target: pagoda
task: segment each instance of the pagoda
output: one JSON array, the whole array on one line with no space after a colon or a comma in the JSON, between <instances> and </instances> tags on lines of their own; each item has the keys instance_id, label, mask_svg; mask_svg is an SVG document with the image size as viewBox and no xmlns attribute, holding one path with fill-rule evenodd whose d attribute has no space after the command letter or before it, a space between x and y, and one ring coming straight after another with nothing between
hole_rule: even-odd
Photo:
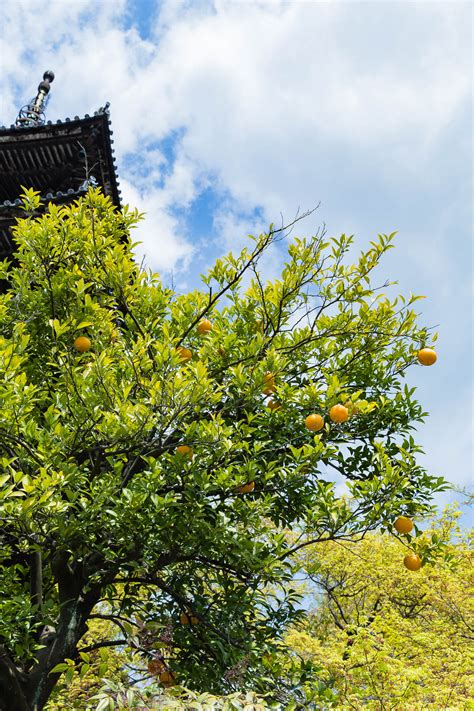
<instances>
[{"instance_id":1,"label":"pagoda","mask_svg":"<svg viewBox=\"0 0 474 711\"><path fill-rule=\"evenodd\" d=\"M114 156L109 104L99 109L91 116L68 118L54 122L45 119L45 109L54 75L52 71L46 71L39 85L36 97L20 110L16 122L9 127L0 126L0 259L9 258L15 250L11 228L17 218L22 216L20 197L22 186L39 191L43 207L49 203L62 204L75 200L85 193L89 186L99 186L115 205L120 208L120 198Z\"/></svg>"}]
</instances>

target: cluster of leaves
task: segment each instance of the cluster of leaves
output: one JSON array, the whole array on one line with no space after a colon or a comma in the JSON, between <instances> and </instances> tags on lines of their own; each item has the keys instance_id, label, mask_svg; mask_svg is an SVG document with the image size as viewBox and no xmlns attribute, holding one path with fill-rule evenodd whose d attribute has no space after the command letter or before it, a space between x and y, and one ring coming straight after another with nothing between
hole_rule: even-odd
<instances>
[{"instance_id":1,"label":"cluster of leaves","mask_svg":"<svg viewBox=\"0 0 474 711\"><path fill-rule=\"evenodd\" d=\"M307 549L301 556L302 565L311 584L307 596L314 595L315 606L303 628L293 630L285 639L288 645L321 666L323 678L336 693L335 707L339 709L374 709L408 708L413 710L472 709L474 613L472 602L472 534L457 527L458 512L449 509L418 536L417 546L423 550L428 546L437 546L444 551L444 560L436 565L427 564L416 574L403 569L402 561L409 542L388 534L369 534L360 542L328 542L314 550Z\"/></svg>"},{"instance_id":2,"label":"cluster of leaves","mask_svg":"<svg viewBox=\"0 0 474 711\"><path fill-rule=\"evenodd\" d=\"M258 696L251 692L230 694L224 697L211 694L182 690L176 693L166 693L156 685L150 686L144 690L129 687L112 682L108 682L104 690L99 693L94 699L94 706L89 707L95 711L109 711L150 708L166 711L186 711L261 711L272 708L273 704L269 705L264 698Z\"/></svg>"},{"instance_id":3,"label":"cluster of leaves","mask_svg":"<svg viewBox=\"0 0 474 711\"><path fill-rule=\"evenodd\" d=\"M472 534L456 525L460 512L448 508L441 517L432 520L425 530L418 529L416 537L388 534L370 534L360 542L328 542L298 555L306 579L305 594L310 607L312 596L316 606L309 610L303 624L288 633L279 653L265 656L263 664L279 682L279 687L292 694L283 704L263 695L235 693L219 697L175 687L167 692L154 682L134 687L123 675L124 662L129 670L137 660L127 659L114 648L102 649L88 670L66 687L57 689L47 711L79 708L94 711L141 708L214 710L223 709L284 709L321 708L358 709L409 708L415 711L425 709L469 709L472 690L472 639L474 632L474 611L472 605ZM403 569L402 560L407 548L422 550L428 546L442 548L444 560L415 574ZM98 628L103 622L93 622L98 634L112 631ZM106 666L109 679L105 682L99 678Z\"/></svg>"},{"instance_id":4,"label":"cluster of leaves","mask_svg":"<svg viewBox=\"0 0 474 711\"><path fill-rule=\"evenodd\" d=\"M371 273L392 244L393 236L382 235L352 264L346 264L351 237L327 239L323 233L288 243L288 256L279 280L263 283L257 265L271 245L287 243L285 229L270 228L239 255L221 258L203 279L205 290L177 295L134 262L129 234L139 216L125 209L120 214L98 190L91 190L85 198L69 206L49 205L42 217L33 216L39 201L33 190L25 194L24 207L32 213L15 228L16 263L0 269L10 288L0 296L0 587L3 603L0 633L0 708L14 700L18 711L43 708L68 659L81 666L81 656L107 644L81 642L93 617L105 618L116 627L117 637L106 642L160 661L177 682L216 694L249 688L280 691L261 659L277 651L285 629L302 617L298 594L292 589L294 545L284 533L288 528L299 531L306 545L326 540L342 539L386 525L399 513L426 513L432 493L444 487L443 480L428 475L415 461L419 450L410 433L425 414L402 379L417 350L435 338L417 324L413 297L391 299L371 282ZM315 437L304 428L304 417L311 412L325 413L337 402L347 403L353 415L343 425L329 422ZM272 372L280 410L270 411L262 392L266 373ZM338 498L328 470L347 481L350 498ZM73 344L77 335L88 336L93 348L80 354ZM204 316L212 320L213 331L201 337L195 327ZM191 613L198 624L180 625L180 613ZM256 483L253 492L241 495L237 488L249 481ZM176 452L183 443L193 449L193 459ZM193 357L184 363L180 349L185 345Z\"/></svg>"}]
</instances>

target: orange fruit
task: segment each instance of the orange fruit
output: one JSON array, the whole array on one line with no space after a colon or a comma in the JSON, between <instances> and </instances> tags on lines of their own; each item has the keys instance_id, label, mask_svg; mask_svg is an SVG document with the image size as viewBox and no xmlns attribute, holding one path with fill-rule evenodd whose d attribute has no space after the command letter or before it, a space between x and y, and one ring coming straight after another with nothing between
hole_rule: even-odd
<instances>
[{"instance_id":1,"label":"orange fruit","mask_svg":"<svg viewBox=\"0 0 474 711\"><path fill-rule=\"evenodd\" d=\"M88 337L84 336L78 336L74 341L74 346L79 353L84 353L90 350L91 346L91 341Z\"/></svg>"},{"instance_id":2,"label":"orange fruit","mask_svg":"<svg viewBox=\"0 0 474 711\"><path fill-rule=\"evenodd\" d=\"M418 352L417 356L418 360L422 365L427 366L431 366L436 362L437 358L437 354L433 349L429 348L423 348Z\"/></svg>"},{"instance_id":3,"label":"orange fruit","mask_svg":"<svg viewBox=\"0 0 474 711\"><path fill-rule=\"evenodd\" d=\"M180 347L177 349L181 362L186 362L192 358L192 351L189 349L184 347Z\"/></svg>"},{"instance_id":4,"label":"orange fruit","mask_svg":"<svg viewBox=\"0 0 474 711\"><path fill-rule=\"evenodd\" d=\"M394 523L394 527L398 533L403 534L410 533L413 529L414 525L411 519L405 516L401 516L396 519Z\"/></svg>"},{"instance_id":5,"label":"orange fruit","mask_svg":"<svg viewBox=\"0 0 474 711\"><path fill-rule=\"evenodd\" d=\"M404 556L404 564L407 569L411 571L417 571L421 568L422 562L421 558L417 555L413 553Z\"/></svg>"},{"instance_id":6,"label":"orange fruit","mask_svg":"<svg viewBox=\"0 0 474 711\"><path fill-rule=\"evenodd\" d=\"M190 613L186 613L182 612L180 616L180 620L181 624L186 625L195 625L199 623L199 618L195 616Z\"/></svg>"},{"instance_id":7,"label":"orange fruit","mask_svg":"<svg viewBox=\"0 0 474 711\"><path fill-rule=\"evenodd\" d=\"M159 659L151 659L148 663L147 667L149 673L156 676L158 675L165 670L165 666L163 661Z\"/></svg>"},{"instance_id":8,"label":"orange fruit","mask_svg":"<svg viewBox=\"0 0 474 711\"><path fill-rule=\"evenodd\" d=\"M204 335L210 332L213 328L213 326L211 322L207 319L202 319L197 326L197 330L199 334L200 335Z\"/></svg>"},{"instance_id":9,"label":"orange fruit","mask_svg":"<svg viewBox=\"0 0 474 711\"><path fill-rule=\"evenodd\" d=\"M253 491L255 486L255 482L251 481L237 488L237 492L243 494L249 493Z\"/></svg>"},{"instance_id":10,"label":"orange fruit","mask_svg":"<svg viewBox=\"0 0 474 711\"><path fill-rule=\"evenodd\" d=\"M171 687L174 683L174 678L173 674L169 671L165 670L160 673L159 678L160 682L166 687Z\"/></svg>"},{"instance_id":11,"label":"orange fruit","mask_svg":"<svg viewBox=\"0 0 474 711\"><path fill-rule=\"evenodd\" d=\"M264 376L264 384L263 393L267 395L269 395L274 392L276 388L275 381L275 377L273 373L266 373Z\"/></svg>"},{"instance_id":12,"label":"orange fruit","mask_svg":"<svg viewBox=\"0 0 474 711\"><path fill-rule=\"evenodd\" d=\"M332 421L336 423L342 423L348 420L349 414L347 407L341 404L333 405L330 410L329 415Z\"/></svg>"},{"instance_id":13,"label":"orange fruit","mask_svg":"<svg viewBox=\"0 0 474 711\"><path fill-rule=\"evenodd\" d=\"M281 404L278 402L274 400L269 400L267 404L267 406L270 410L274 411L279 409L281 408Z\"/></svg>"},{"instance_id":14,"label":"orange fruit","mask_svg":"<svg viewBox=\"0 0 474 711\"><path fill-rule=\"evenodd\" d=\"M306 428L312 432L316 432L320 430L324 427L324 420L322 416L318 414L313 414L308 415L305 419L305 424Z\"/></svg>"},{"instance_id":15,"label":"orange fruit","mask_svg":"<svg viewBox=\"0 0 474 711\"><path fill-rule=\"evenodd\" d=\"M176 453L181 456L189 458L191 460L193 457L193 451L191 447L187 445L181 445L176 448Z\"/></svg>"}]
</instances>

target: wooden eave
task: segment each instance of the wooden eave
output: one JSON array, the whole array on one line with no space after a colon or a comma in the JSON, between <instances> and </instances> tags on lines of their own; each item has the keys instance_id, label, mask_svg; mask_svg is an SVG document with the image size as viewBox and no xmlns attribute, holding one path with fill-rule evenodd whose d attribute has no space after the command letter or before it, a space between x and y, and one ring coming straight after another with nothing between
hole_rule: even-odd
<instances>
[{"instance_id":1,"label":"wooden eave","mask_svg":"<svg viewBox=\"0 0 474 711\"><path fill-rule=\"evenodd\" d=\"M115 206L120 207L120 192L118 185L108 107L96 112L93 116L77 117L54 123L50 121L41 126L20 128L14 126L0 128L0 259L10 255L13 250L12 238L10 229L16 218L21 216L20 196L23 187L39 190L43 204L69 202L81 196L87 188L86 180L93 177L105 194L110 196Z\"/></svg>"}]
</instances>

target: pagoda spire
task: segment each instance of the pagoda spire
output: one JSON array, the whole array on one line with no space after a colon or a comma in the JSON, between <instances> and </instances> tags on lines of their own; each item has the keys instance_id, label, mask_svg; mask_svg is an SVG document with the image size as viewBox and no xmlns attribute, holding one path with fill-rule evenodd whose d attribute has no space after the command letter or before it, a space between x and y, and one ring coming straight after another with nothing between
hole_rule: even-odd
<instances>
[{"instance_id":1,"label":"pagoda spire","mask_svg":"<svg viewBox=\"0 0 474 711\"><path fill-rule=\"evenodd\" d=\"M44 111L50 89L50 85L53 80L55 75L52 71L48 70L43 73L43 79L38 86L38 91L36 97L20 109L18 116L15 123L17 128L40 126L45 123L45 116Z\"/></svg>"},{"instance_id":2,"label":"pagoda spire","mask_svg":"<svg viewBox=\"0 0 474 711\"><path fill-rule=\"evenodd\" d=\"M45 120L44 112L54 74L50 71L46 71L38 88L37 96L22 108L15 123L8 127L0 125L0 262L6 258L14 262L15 245L14 228L17 219L25 217L20 196L25 188L31 188L39 193L42 205L37 214L45 210L50 203L57 205L69 204L84 195L90 185L97 185L118 209L121 205L114 154L110 115L108 103L90 116L59 119L55 121ZM0 294L4 292L6 285L0 279Z\"/></svg>"}]
</instances>

